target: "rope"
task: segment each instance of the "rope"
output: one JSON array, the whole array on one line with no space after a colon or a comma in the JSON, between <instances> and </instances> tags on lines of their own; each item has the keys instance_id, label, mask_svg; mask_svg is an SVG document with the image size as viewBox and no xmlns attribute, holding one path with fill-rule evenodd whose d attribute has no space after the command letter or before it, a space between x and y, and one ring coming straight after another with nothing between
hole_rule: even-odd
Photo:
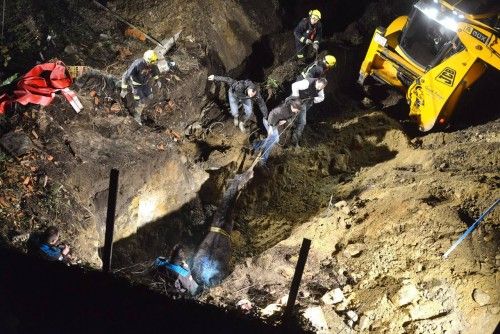
<instances>
[{"instance_id":1,"label":"rope","mask_svg":"<svg viewBox=\"0 0 500 334\"><path fill-rule=\"evenodd\" d=\"M295 120L301 112L298 112L294 117L290 123L284 128L282 132L278 134L277 138L272 142L273 145L271 145L257 158L260 159L262 155L265 155L275 143L275 142L279 140L280 136L293 124ZM306 99L301 99L302 103L303 102L314 98L304 98Z\"/></svg>"}]
</instances>

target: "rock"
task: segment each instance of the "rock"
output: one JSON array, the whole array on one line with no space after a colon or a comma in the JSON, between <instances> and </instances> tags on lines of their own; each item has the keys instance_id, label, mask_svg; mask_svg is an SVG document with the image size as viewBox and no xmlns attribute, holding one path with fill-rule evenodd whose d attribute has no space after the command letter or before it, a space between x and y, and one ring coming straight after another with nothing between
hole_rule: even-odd
<instances>
[{"instance_id":1,"label":"rock","mask_svg":"<svg viewBox=\"0 0 500 334\"><path fill-rule=\"evenodd\" d=\"M354 311L350 310L346 313L347 315L354 323L357 322L358 318L358 316Z\"/></svg>"},{"instance_id":2,"label":"rock","mask_svg":"<svg viewBox=\"0 0 500 334\"><path fill-rule=\"evenodd\" d=\"M339 303L343 301L344 299L344 295L341 289L337 288L327 293L321 298L322 302L326 305L331 305Z\"/></svg>"},{"instance_id":3,"label":"rock","mask_svg":"<svg viewBox=\"0 0 500 334\"><path fill-rule=\"evenodd\" d=\"M348 284L344 286L342 290L344 293L348 294L352 292L352 286Z\"/></svg>"},{"instance_id":4,"label":"rock","mask_svg":"<svg viewBox=\"0 0 500 334\"><path fill-rule=\"evenodd\" d=\"M422 320L426 319L433 318L443 312L443 306L439 303L435 301L427 301L423 303L418 305L412 305L409 310L410 318L413 320Z\"/></svg>"},{"instance_id":5,"label":"rock","mask_svg":"<svg viewBox=\"0 0 500 334\"><path fill-rule=\"evenodd\" d=\"M390 301L397 306L402 306L406 305L410 303L418 297L418 291L416 287L412 284L411 283L409 284L403 285L396 293L389 297Z\"/></svg>"},{"instance_id":6,"label":"rock","mask_svg":"<svg viewBox=\"0 0 500 334\"><path fill-rule=\"evenodd\" d=\"M74 45L69 45L65 47L64 50L65 53L70 55L73 54L77 53L78 51L77 47Z\"/></svg>"},{"instance_id":7,"label":"rock","mask_svg":"<svg viewBox=\"0 0 500 334\"><path fill-rule=\"evenodd\" d=\"M349 207L347 206L345 206L341 208L341 210L344 214L349 215L351 211Z\"/></svg>"},{"instance_id":8,"label":"rock","mask_svg":"<svg viewBox=\"0 0 500 334\"><path fill-rule=\"evenodd\" d=\"M111 37L109 35L102 33L98 36L102 39L110 39Z\"/></svg>"},{"instance_id":9,"label":"rock","mask_svg":"<svg viewBox=\"0 0 500 334\"><path fill-rule=\"evenodd\" d=\"M368 330L371 324L371 320L366 316L364 315L360 317L359 322L359 328L361 331L366 330Z\"/></svg>"},{"instance_id":10,"label":"rock","mask_svg":"<svg viewBox=\"0 0 500 334\"><path fill-rule=\"evenodd\" d=\"M347 245L344 251L344 254L348 255L346 256L354 257L358 256L363 251L365 247L363 244L357 243L355 244L351 244Z\"/></svg>"},{"instance_id":11,"label":"rock","mask_svg":"<svg viewBox=\"0 0 500 334\"><path fill-rule=\"evenodd\" d=\"M448 167L448 164L446 163L442 163L441 165L440 163L439 170L442 171Z\"/></svg>"},{"instance_id":12,"label":"rock","mask_svg":"<svg viewBox=\"0 0 500 334\"><path fill-rule=\"evenodd\" d=\"M25 233L23 234L17 235L12 238L12 243L16 244L20 243L24 243L25 242L29 239L30 235L30 233Z\"/></svg>"},{"instance_id":13,"label":"rock","mask_svg":"<svg viewBox=\"0 0 500 334\"><path fill-rule=\"evenodd\" d=\"M364 97L361 102L364 107L367 108L372 108L370 107L374 106L374 104L372 100L367 97Z\"/></svg>"},{"instance_id":14,"label":"rock","mask_svg":"<svg viewBox=\"0 0 500 334\"><path fill-rule=\"evenodd\" d=\"M339 209L343 207L347 206L347 202L343 200L341 201L340 201L334 204L334 207Z\"/></svg>"},{"instance_id":15,"label":"rock","mask_svg":"<svg viewBox=\"0 0 500 334\"><path fill-rule=\"evenodd\" d=\"M277 312L281 311L282 307L282 305L278 304L270 304L265 307L265 308L261 310L261 315L267 317L272 315Z\"/></svg>"},{"instance_id":16,"label":"rock","mask_svg":"<svg viewBox=\"0 0 500 334\"><path fill-rule=\"evenodd\" d=\"M27 153L28 153L35 148L30 138L23 132L15 132L13 131L6 134L0 138L0 144L6 149L9 154L13 156L18 157Z\"/></svg>"},{"instance_id":17,"label":"rock","mask_svg":"<svg viewBox=\"0 0 500 334\"><path fill-rule=\"evenodd\" d=\"M487 293L477 288L473 290L472 296L475 302L479 304L481 306L487 305L490 301L491 298L490 297Z\"/></svg>"},{"instance_id":18,"label":"rock","mask_svg":"<svg viewBox=\"0 0 500 334\"><path fill-rule=\"evenodd\" d=\"M322 307L317 306L315 307L310 307L305 310L303 314L304 317L310 321L313 326L317 329L317 333L326 334L330 333L324 314L321 308Z\"/></svg>"}]
</instances>

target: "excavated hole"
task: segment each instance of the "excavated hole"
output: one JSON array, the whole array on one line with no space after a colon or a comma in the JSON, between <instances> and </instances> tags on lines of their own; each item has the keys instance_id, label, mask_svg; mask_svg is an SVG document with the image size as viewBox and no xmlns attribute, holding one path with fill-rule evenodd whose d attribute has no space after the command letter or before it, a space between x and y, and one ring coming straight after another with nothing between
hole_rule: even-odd
<instances>
[{"instance_id":1,"label":"excavated hole","mask_svg":"<svg viewBox=\"0 0 500 334\"><path fill-rule=\"evenodd\" d=\"M305 131L303 148L293 150L277 147L268 162L268 167L256 169L254 178L240 196L235 211L233 241L233 262L240 262L243 258L256 256L289 236L293 228L307 221L328 205L330 198L334 200L356 195L339 193L339 183L349 183L358 170L395 158L397 142L390 146L381 143L386 133L399 128L396 122L377 114L360 116L357 121L345 125L340 129L331 126L332 118L339 114L339 107L333 95L338 86L333 82L326 96L333 103L323 104L311 117ZM114 267L134 278L143 277L144 269L156 256L167 255L174 244L181 242L185 245L188 256L192 256L205 235L225 185L233 177L235 168L229 165L217 170L208 170L210 177L202 186L195 199L183 205L180 209L143 227L135 234L114 244ZM254 45L253 52L236 72L229 75L236 77L246 77L262 82L271 69L272 64L283 60L283 55L277 53L278 44L288 42L277 36L265 36ZM219 143L206 139L193 141L196 147L189 155L194 162L203 163L211 160L214 152L225 154L242 143ZM288 96L289 91L283 91L267 103L271 110L283 97ZM266 299L266 294L260 291L254 291L256 296ZM247 157L247 164L251 163L251 157ZM211 124L209 119L201 124ZM290 134L284 133L283 139ZM222 121L218 118L212 121Z\"/></svg>"}]
</instances>

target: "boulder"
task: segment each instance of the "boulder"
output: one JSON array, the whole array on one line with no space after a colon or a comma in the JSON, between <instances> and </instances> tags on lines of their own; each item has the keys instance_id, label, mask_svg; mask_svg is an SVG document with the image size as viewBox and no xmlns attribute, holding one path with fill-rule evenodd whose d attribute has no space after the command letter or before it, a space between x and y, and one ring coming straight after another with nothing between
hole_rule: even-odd
<instances>
[{"instance_id":1,"label":"boulder","mask_svg":"<svg viewBox=\"0 0 500 334\"><path fill-rule=\"evenodd\" d=\"M326 305L331 305L339 303L343 301L344 299L344 295L341 289L337 288L327 293L321 298L322 302Z\"/></svg>"},{"instance_id":2,"label":"boulder","mask_svg":"<svg viewBox=\"0 0 500 334\"><path fill-rule=\"evenodd\" d=\"M365 248L365 246L364 245L360 243L355 243L357 244L351 244L347 245L344 251L345 254L350 257L355 257L361 254L361 253Z\"/></svg>"},{"instance_id":3,"label":"boulder","mask_svg":"<svg viewBox=\"0 0 500 334\"><path fill-rule=\"evenodd\" d=\"M389 297L390 301L397 306L402 306L406 305L410 303L418 297L418 290L414 285L410 283L410 284L403 285L398 291Z\"/></svg>"},{"instance_id":4,"label":"boulder","mask_svg":"<svg viewBox=\"0 0 500 334\"><path fill-rule=\"evenodd\" d=\"M321 307L317 306L315 307L310 307L305 310L303 314L304 317L310 321L312 325L316 328L318 334L328 334L330 333L326 319Z\"/></svg>"},{"instance_id":5,"label":"boulder","mask_svg":"<svg viewBox=\"0 0 500 334\"><path fill-rule=\"evenodd\" d=\"M483 306L489 304L491 298L490 297L487 293L481 290L476 288L477 289L474 289L472 294L473 300L481 306Z\"/></svg>"}]
</instances>

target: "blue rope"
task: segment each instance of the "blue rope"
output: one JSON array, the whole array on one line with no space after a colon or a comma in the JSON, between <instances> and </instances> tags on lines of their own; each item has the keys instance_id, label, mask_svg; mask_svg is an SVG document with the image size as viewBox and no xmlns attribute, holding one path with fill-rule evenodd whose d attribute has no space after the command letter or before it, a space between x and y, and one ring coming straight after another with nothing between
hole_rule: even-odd
<instances>
[{"instance_id":1,"label":"blue rope","mask_svg":"<svg viewBox=\"0 0 500 334\"><path fill-rule=\"evenodd\" d=\"M493 205L491 206L485 211L482 214L475 222L475 223L468 228L463 234L448 250L443 256L445 260L453 250L467 237L467 235L471 233L478 225L484 218L485 216L489 214L500 201L500 199L497 199Z\"/></svg>"}]
</instances>

